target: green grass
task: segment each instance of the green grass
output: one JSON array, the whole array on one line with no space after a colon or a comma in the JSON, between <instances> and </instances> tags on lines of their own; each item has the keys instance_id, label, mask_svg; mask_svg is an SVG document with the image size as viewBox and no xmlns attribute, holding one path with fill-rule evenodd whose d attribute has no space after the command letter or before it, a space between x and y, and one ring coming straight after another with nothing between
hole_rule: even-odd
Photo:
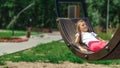
<instances>
[{"instance_id":1,"label":"green grass","mask_svg":"<svg viewBox=\"0 0 120 68\"><path fill-rule=\"evenodd\" d=\"M67 61L75 63L87 63L85 62L96 64L108 64L106 65L113 64L120 64L120 60L119 59L117 60L104 60L90 61L86 61L81 59L76 56L69 50L65 44L66 43L55 41L53 42L47 43L45 44L41 44L33 48L23 51L11 54L5 55L0 57L0 62L1 66L3 63L4 65L6 61L18 62L22 61L29 62L44 62L57 63L61 63L65 61ZM98 35L101 35L101 37L106 38L107 35L102 33ZM108 38L110 39L109 36Z\"/></svg>"},{"instance_id":2,"label":"green grass","mask_svg":"<svg viewBox=\"0 0 120 68\"><path fill-rule=\"evenodd\" d=\"M114 31L112 30L108 30L108 32L107 33L103 32L97 32L98 36L105 40L108 40L109 41L112 37L113 34L114 36L115 30Z\"/></svg>"},{"instance_id":3,"label":"green grass","mask_svg":"<svg viewBox=\"0 0 120 68\"><path fill-rule=\"evenodd\" d=\"M110 40L112 35L110 34L103 33L99 32L98 34L98 38L99 37L105 40Z\"/></svg>"},{"instance_id":4,"label":"green grass","mask_svg":"<svg viewBox=\"0 0 120 68\"><path fill-rule=\"evenodd\" d=\"M55 41L50 43L44 44L42 44L30 49L23 51L11 54L5 55L1 57L0 58L0 62L1 66L3 63L4 65L6 61L18 62L22 61L29 62L44 62L57 63L61 63L65 61L67 61L75 63L87 63L85 62L96 64L107 64L105 65L114 64L120 64L120 60L107 60L91 61L86 61L81 59L76 56L66 47L65 43L64 43Z\"/></svg>"},{"instance_id":5,"label":"green grass","mask_svg":"<svg viewBox=\"0 0 120 68\"><path fill-rule=\"evenodd\" d=\"M0 31L0 37L12 37L12 31L10 30L4 30ZM14 36L25 36L26 35L26 31L15 30L14 33L15 33ZM31 32L32 36L33 35L39 34L35 32Z\"/></svg>"},{"instance_id":6,"label":"green grass","mask_svg":"<svg viewBox=\"0 0 120 68\"><path fill-rule=\"evenodd\" d=\"M38 45L38 46L31 49L26 50L21 52L16 53L2 56L1 58L0 56L0 64L5 64L3 63L7 61L18 62L22 61L29 62L46 62L57 63L61 63L65 61L68 61L77 63L81 63L86 62L82 60L76 56L68 49L64 43L58 42L52 42L50 43L44 44Z\"/></svg>"},{"instance_id":7,"label":"green grass","mask_svg":"<svg viewBox=\"0 0 120 68\"><path fill-rule=\"evenodd\" d=\"M109 40L113 37L111 36L115 33L111 32L106 33L98 32L98 36L103 39L106 40L110 41Z\"/></svg>"}]
</instances>

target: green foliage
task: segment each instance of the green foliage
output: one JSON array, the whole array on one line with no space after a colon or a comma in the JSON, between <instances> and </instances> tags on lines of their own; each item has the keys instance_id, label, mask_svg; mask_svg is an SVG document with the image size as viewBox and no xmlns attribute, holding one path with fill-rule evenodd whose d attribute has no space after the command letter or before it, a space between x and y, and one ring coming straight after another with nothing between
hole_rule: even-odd
<instances>
[{"instance_id":1,"label":"green foliage","mask_svg":"<svg viewBox=\"0 0 120 68\"><path fill-rule=\"evenodd\" d=\"M55 0L26 0L22 1L24 0L1 0L0 9L0 28L6 28L8 25L8 23L13 23L12 19L13 19L14 15L15 16L23 9L28 5L34 2L35 2L35 5L30 8L21 14L17 20L15 21L16 23L14 24L14 28L19 29L23 29L27 26L35 27L48 28L55 28L57 27L56 22ZM107 7L107 0L85 0L87 5L88 13L91 22L94 27L100 27L98 26L105 28L106 26ZM120 13L119 11L120 7L120 0L110 0L110 18L109 27L116 27L116 24L119 23L120 19ZM81 4L79 3L60 3L60 13L61 13L63 17L67 17L68 5L80 5L80 11L81 9L80 14L81 16L80 17L84 16L83 15L81 7ZM31 22L30 20L31 18ZM12 27L12 24L11 25Z\"/></svg>"},{"instance_id":2,"label":"green foliage","mask_svg":"<svg viewBox=\"0 0 120 68\"><path fill-rule=\"evenodd\" d=\"M13 28L14 25L18 17L14 16L13 20L10 20L12 21L8 24L7 29L9 29Z\"/></svg>"},{"instance_id":3,"label":"green foliage","mask_svg":"<svg viewBox=\"0 0 120 68\"><path fill-rule=\"evenodd\" d=\"M1 0L0 13L0 28L9 28L13 26L15 28L20 29L24 29L28 26L35 27L45 27L49 28L54 27L56 28L56 18L55 7L54 0L47 0L49 1L41 0L23 0L25 1L21 0ZM23 9L28 5L34 2L35 2L35 5L33 6L29 9L22 13L19 17L20 18L16 17L18 18L12 18L14 17ZM12 23L10 24L8 26L8 23ZM14 25L12 24L13 22L14 24ZM31 22L30 20L31 18ZM15 19L17 20L14 20Z\"/></svg>"},{"instance_id":4,"label":"green foliage","mask_svg":"<svg viewBox=\"0 0 120 68\"><path fill-rule=\"evenodd\" d=\"M30 7L34 5L34 3L32 3L23 9L15 16L14 17L9 24L8 23L7 29L13 28L13 27L20 15L22 13L26 10L30 8Z\"/></svg>"},{"instance_id":5,"label":"green foliage","mask_svg":"<svg viewBox=\"0 0 120 68\"><path fill-rule=\"evenodd\" d=\"M95 27L99 27L99 26L103 28L106 28L106 24L107 10L107 0L98 0L100 1L96 0L86 0L87 5L88 7L87 6L88 10L88 13L89 17L92 22L92 25ZM110 9L109 7L110 11L109 12L110 16L109 19L110 17L109 22L109 27L113 27L111 28L116 27L116 24L120 22L120 13L118 11L120 10L118 10L120 7L119 2L120 4L120 1L118 0L111 0L113 1L110 0Z\"/></svg>"}]
</instances>

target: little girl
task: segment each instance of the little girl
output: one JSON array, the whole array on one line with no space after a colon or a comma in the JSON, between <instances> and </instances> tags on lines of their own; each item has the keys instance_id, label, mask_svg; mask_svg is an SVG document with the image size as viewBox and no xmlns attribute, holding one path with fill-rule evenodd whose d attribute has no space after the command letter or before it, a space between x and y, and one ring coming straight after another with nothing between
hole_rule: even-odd
<instances>
[{"instance_id":1,"label":"little girl","mask_svg":"<svg viewBox=\"0 0 120 68\"><path fill-rule=\"evenodd\" d=\"M97 34L93 32L89 32L88 30L88 26L87 26L85 21L83 20L79 20L77 23L77 29L76 27L77 34L75 36L75 43L84 43L88 46L91 51L96 52L97 52L103 48L105 47L103 46L106 46L108 42L105 41L97 37ZM80 46L79 47L81 51L86 51L88 51Z\"/></svg>"}]
</instances>

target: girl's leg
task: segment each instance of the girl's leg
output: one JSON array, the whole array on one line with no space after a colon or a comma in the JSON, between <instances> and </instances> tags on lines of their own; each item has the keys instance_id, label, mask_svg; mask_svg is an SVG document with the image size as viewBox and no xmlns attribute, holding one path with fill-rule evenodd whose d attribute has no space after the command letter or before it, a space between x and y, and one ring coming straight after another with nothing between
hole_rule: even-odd
<instances>
[{"instance_id":1,"label":"girl's leg","mask_svg":"<svg viewBox=\"0 0 120 68\"><path fill-rule=\"evenodd\" d=\"M88 44L91 51L96 52L100 51L102 49L106 46L108 42L98 41L90 41L92 42L88 42L90 43Z\"/></svg>"}]
</instances>

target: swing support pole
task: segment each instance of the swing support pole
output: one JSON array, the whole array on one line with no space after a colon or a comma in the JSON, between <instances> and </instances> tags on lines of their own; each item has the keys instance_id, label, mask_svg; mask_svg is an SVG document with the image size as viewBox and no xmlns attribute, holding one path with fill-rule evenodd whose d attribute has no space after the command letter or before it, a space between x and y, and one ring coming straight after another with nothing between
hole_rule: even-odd
<instances>
[{"instance_id":1,"label":"swing support pole","mask_svg":"<svg viewBox=\"0 0 120 68\"><path fill-rule=\"evenodd\" d=\"M109 24L109 2L110 4L109 0L107 0L107 20L106 27L106 31L108 34L108 30L109 26L108 28Z\"/></svg>"}]
</instances>

